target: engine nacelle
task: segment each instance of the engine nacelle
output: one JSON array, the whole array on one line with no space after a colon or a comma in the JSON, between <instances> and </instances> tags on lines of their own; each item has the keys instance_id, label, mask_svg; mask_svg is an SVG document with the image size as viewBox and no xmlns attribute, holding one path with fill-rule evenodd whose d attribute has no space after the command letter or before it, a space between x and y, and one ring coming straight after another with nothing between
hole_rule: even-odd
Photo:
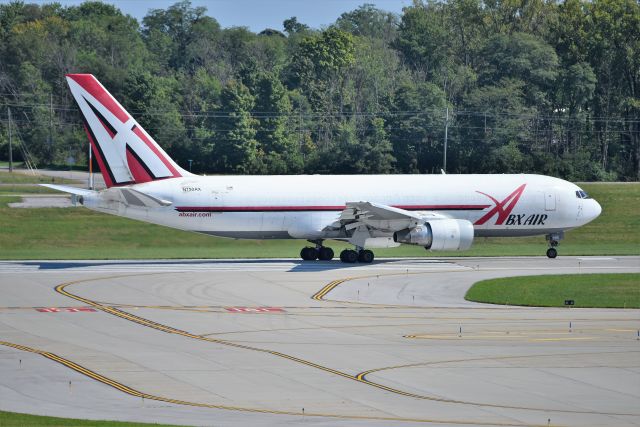
<instances>
[{"instance_id":1,"label":"engine nacelle","mask_svg":"<svg viewBox=\"0 0 640 427\"><path fill-rule=\"evenodd\" d=\"M436 251L449 251L466 250L470 248L472 244L474 236L474 231L472 223L466 220L448 219L430 221L411 229L402 230L394 233L393 237L395 242L424 246L426 249Z\"/></svg>"}]
</instances>

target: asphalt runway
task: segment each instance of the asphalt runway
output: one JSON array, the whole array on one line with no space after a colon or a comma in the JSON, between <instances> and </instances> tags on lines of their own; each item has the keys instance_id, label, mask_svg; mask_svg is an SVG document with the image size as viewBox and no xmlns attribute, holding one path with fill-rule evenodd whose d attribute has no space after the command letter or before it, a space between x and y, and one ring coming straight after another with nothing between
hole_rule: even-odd
<instances>
[{"instance_id":1,"label":"asphalt runway","mask_svg":"<svg viewBox=\"0 0 640 427\"><path fill-rule=\"evenodd\" d=\"M370 265L345 265L339 262L303 262L295 260L39 261L0 262L0 410L57 416L196 425L359 425L640 426L640 310L506 307L471 303L462 298L471 284L481 279L517 275L620 272L640 272L640 257L528 257L520 258L381 259Z\"/></svg>"}]
</instances>

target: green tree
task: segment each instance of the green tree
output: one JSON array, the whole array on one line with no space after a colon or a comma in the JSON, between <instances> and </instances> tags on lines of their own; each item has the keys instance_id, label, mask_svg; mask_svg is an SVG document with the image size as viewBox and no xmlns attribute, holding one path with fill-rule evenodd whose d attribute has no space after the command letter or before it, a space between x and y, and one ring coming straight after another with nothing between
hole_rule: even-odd
<instances>
[{"instance_id":1,"label":"green tree","mask_svg":"<svg viewBox=\"0 0 640 427\"><path fill-rule=\"evenodd\" d=\"M640 126L637 119L640 115L639 105L640 63L640 5L634 0L598 0L589 4L588 47L589 59L597 78L593 107L594 116L620 118L617 124L609 120L599 120L595 124L600 150L599 161L604 170L617 169L633 173L635 179L640 178ZM609 163L612 155L615 161L613 166Z\"/></svg>"},{"instance_id":2,"label":"green tree","mask_svg":"<svg viewBox=\"0 0 640 427\"><path fill-rule=\"evenodd\" d=\"M415 0L413 5L404 9L399 29L399 33L395 45L407 63L415 70L430 78L442 68L447 62L450 52L451 37L444 23L446 16L446 4L432 1L425 3L421 1Z\"/></svg>"},{"instance_id":3,"label":"green tree","mask_svg":"<svg viewBox=\"0 0 640 427\"><path fill-rule=\"evenodd\" d=\"M255 138L257 121L251 114L255 104L255 99L250 93L248 88L239 81L231 80L222 88L220 103L219 115L216 119L215 141L212 147L211 158L211 164L215 166L215 170L219 172L229 172L255 174L263 171L262 159L263 155L258 149L258 143Z\"/></svg>"},{"instance_id":4,"label":"green tree","mask_svg":"<svg viewBox=\"0 0 640 427\"><path fill-rule=\"evenodd\" d=\"M309 30L308 26L297 21L297 17L294 16L285 20L283 24L284 31L290 35L295 34L301 33L305 32Z\"/></svg>"},{"instance_id":5,"label":"green tree","mask_svg":"<svg viewBox=\"0 0 640 427\"><path fill-rule=\"evenodd\" d=\"M406 173L418 173L433 172L442 167L442 158L444 119L447 104L443 90L431 83L423 83L415 85L404 84L396 91L390 105L389 112L388 128L389 138L393 145L393 152L397 162L397 170Z\"/></svg>"},{"instance_id":6,"label":"green tree","mask_svg":"<svg viewBox=\"0 0 640 427\"><path fill-rule=\"evenodd\" d=\"M536 148L536 140L535 125L536 109L526 106L525 91L526 83L515 79L503 78L497 84L483 86L471 92L465 101L464 109L467 113L457 118L456 124L458 139L467 143L458 150L457 156L460 160L460 170L466 172L493 173L531 171L530 157Z\"/></svg>"},{"instance_id":7,"label":"green tree","mask_svg":"<svg viewBox=\"0 0 640 427\"><path fill-rule=\"evenodd\" d=\"M211 18L206 16L206 7L192 7L190 1L184 0L171 6L167 9L152 9L143 19L143 34L147 42L147 45L158 61L175 69L183 68L188 66L186 52L189 52L189 46L200 39L199 37L217 27L217 22Z\"/></svg>"},{"instance_id":8,"label":"green tree","mask_svg":"<svg viewBox=\"0 0 640 427\"><path fill-rule=\"evenodd\" d=\"M366 3L351 12L346 12L341 15L336 22L337 27L354 35L372 38L379 39L386 43L388 43L394 39L396 35L399 22L398 18L395 14L378 9L372 4Z\"/></svg>"},{"instance_id":9,"label":"green tree","mask_svg":"<svg viewBox=\"0 0 640 427\"><path fill-rule=\"evenodd\" d=\"M192 157L192 151L191 142L188 138L180 108L181 100L176 98L179 86L178 81L171 77L156 76L147 71L131 73L125 82L123 92L128 95L122 98L126 109L135 114L136 119L149 134L166 150L170 153L176 162L185 167L188 159Z\"/></svg>"},{"instance_id":10,"label":"green tree","mask_svg":"<svg viewBox=\"0 0 640 427\"><path fill-rule=\"evenodd\" d=\"M504 78L520 80L526 83L523 87L524 93L529 105L537 106L547 109L551 106L551 100L549 94L554 87L557 76L558 59L553 48L537 37L522 33L515 33L507 36L502 34L491 37L483 49L483 55L485 59L485 64L479 76L479 85L495 84Z\"/></svg>"},{"instance_id":11,"label":"green tree","mask_svg":"<svg viewBox=\"0 0 640 427\"><path fill-rule=\"evenodd\" d=\"M291 110L291 105L286 88L282 84L272 73L262 73L257 79L255 86L256 101L255 106L255 117L257 121L257 127L256 138L259 144L261 151L265 153L265 165L268 172L281 174L301 171L303 165L298 142L294 139L289 127Z\"/></svg>"}]
</instances>

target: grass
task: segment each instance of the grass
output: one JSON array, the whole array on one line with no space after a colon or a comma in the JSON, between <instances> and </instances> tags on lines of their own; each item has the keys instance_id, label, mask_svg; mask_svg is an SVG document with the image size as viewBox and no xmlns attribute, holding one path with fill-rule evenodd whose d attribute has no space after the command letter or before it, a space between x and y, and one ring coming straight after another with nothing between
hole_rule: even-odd
<instances>
[{"instance_id":1,"label":"grass","mask_svg":"<svg viewBox=\"0 0 640 427\"><path fill-rule=\"evenodd\" d=\"M167 228L94 212L83 208L10 209L6 207L8 197L0 197L0 259L104 259L141 258L248 258L297 257L305 241L293 240L254 241L216 238ZM560 255L639 255L640 249L640 184L607 184L583 184L584 189L603 205L603 214L590 224L567 233L559 248ZM505 238L477 239L471 250L464 252L427 252L421 247L405 245L398 248L374 250L377 257L399 256L418 257L453 256L507 256L544 255L547 246L543 236L530 238ZM331 246L337 254L346 244L331 242Z\"/></svg>"},{"instance_id":2,"label":"grass","mask_svg":"<svg viewBox=\"0 0 640 427\"><path fill-rule=\"evenodd\" d=\"M564 306L565 300L574 300L574 307L621 308L640 308L640 273L630 273L628 274L584 274L529 276L494 279L478 282L471 287L465 296L465 300L487 303L507 305L557 307Z\"/></svg>"},{"instance_id":3,"label":"grass","mask_svg":"<svg viewBox=\"0 0 640 427\"><path fill-rule=\"evenodd\" d=\"M0 426L13 427L40 426L73 426L96 427L133 427L140 426L169 427L169 425L121 422L111 421L97 421L62 418L22 414L10 412L0 411Z\"/></svg>"},{"instance_id":4,"label":"grass","mask_svg":"<svg viewBox=\"0 0 640 427\"><path fill-rule=\"evenodd\" d=\"M76 183L79 181L56 177L51 177L40 175L34 175L18 172L11 172L0 171L0 184L38 184L42 183L53 184L63 184Z\"/></svg>"},{"instance_id":5,"label":"grass","mask_svg":"<svg viewBox=\"0 0 640 427\"><path fill-rule=\"evenodd\" d=\"M53 194L62 195L63 193L49 188L31 184L4 184L0 186L0 196L10 196L24 194Z\"/></svg>"}]
</instances>

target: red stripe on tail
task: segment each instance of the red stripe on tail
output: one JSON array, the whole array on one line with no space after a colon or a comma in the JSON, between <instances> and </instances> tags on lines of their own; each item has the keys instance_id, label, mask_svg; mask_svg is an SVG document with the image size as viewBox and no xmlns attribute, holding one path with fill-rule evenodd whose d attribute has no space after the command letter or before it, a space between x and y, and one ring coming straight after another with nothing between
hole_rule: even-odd
<instances>
[{"instance_id":1,"label":"red stripe on tail","mask_svg":"<svg viewBox=\"0 0 640 427\"><path fill-rule=\"evenodd\" d=\"M115 100L102 86L92 74L67 74L66 76L72 79L81 86L103 105L122 122L125 123L130 117Z\"/></svg>"},{"instance_id":2,"label":"red stripe on tail","mask_svg":"<svg viewBox=\"0 0 640 427\"><path fill-rule=\"evenodd\" d=\"M161 152L155 144L151 143L144 133L140 128L141 127L136 126L133 131L153 152L164 164L169 170L172 173L173 177L180 177L182 176L167 157L166 154Z\"/></svg>"},{"instance_id":3,"label":"red stripe on tail","mask_svg":"<svg viewBox=\"0 0 640 427\"><path fill-rule=\"evenodd\" d=\"M140 163L136 157L128 150L126 152L126 156L129 169L136 183L141 183L153 181L154 179Z\"/></svg>"},{"instance_id":4,"label":"red stripe on tail","mask_svg":"<svg viewBox=\"0 0 640 427\"><path fill-rule=\"evenodd\" d=\"M107 171L106 167L99 150L98 149L85 123L84 127L85 131L90 142L93 154L94 154L107 188L112 187L114 184L112 180Z\"/></svg>"}]
</instances>

